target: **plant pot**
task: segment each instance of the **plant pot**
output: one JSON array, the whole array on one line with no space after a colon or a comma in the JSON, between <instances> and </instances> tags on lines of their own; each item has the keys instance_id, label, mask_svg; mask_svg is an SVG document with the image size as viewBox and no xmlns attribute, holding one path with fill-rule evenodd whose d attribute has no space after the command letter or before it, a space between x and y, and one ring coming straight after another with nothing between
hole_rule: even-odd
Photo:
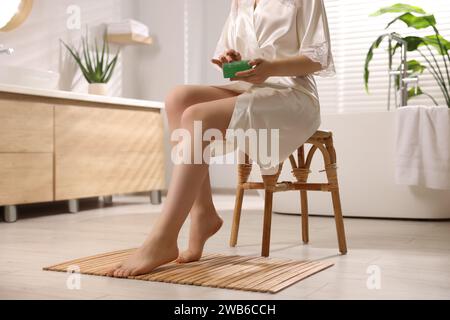
<instances>
[{"instance_id":1,"label":"plant pot","mask_svg":"<svg viewBox=\"0 0 450 320\"><path fill-rule=\"evenodd\" d=\"M409 106L397 109L396 130L396 181L398 184L420 186L435 189L441 189L446 190L450 189L450 109L446 106L431 107L425 106Z\"/></svg>"},{"instance_id":2,"label":"plant pot","mask_svg":"<svg viewBox=\"0 0 450 320\"><path fill-rule=\"evenodd\" d=\"M90 83L88 88L88 92L89 94L98 95L102 95L107 96L108 94L108 85L105 83Z\"/></svg>"}]
</instances>

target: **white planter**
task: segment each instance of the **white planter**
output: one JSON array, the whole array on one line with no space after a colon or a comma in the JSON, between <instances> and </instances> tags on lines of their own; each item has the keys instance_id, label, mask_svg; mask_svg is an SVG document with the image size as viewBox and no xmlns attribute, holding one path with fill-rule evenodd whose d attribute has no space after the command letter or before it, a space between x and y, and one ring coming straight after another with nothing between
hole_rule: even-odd
<instances>
[{"instance_id":1,"label":"white planter","mask_svg":"<svg viewBox=\"0 0 450 320\"><path fill-rule=\"evenodd\" d=\"M90 83L88 88L88 92L89 94L98 95L102 95L107 96L108 94L108 85L105 83Z\"/></svg>"},{"instance_id":2,"label":"white planter","mask_svg":"<svg viewBox=\"0 0 450 320\"><path fill-rule=\"evenodd\" d=\"M411 186L420 186L432 189L450 190L450 109L446 106L431 107L425 106L408 106L397 110L396 121L396 183Z\"/></svg>"}]
</instances>

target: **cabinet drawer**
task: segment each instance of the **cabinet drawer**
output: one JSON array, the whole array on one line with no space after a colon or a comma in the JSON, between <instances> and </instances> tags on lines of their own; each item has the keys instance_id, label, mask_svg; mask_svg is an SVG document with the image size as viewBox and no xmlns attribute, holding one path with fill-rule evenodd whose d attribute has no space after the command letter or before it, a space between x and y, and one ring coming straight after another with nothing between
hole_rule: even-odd
<instances>
[{"instance_id":1,"label":"cabinet drawer","mask_svg":"<svg viewBox=\"0 0 450 320\"><path fill-rule=\"evenodd\" d=\"M54 127L53 114L53 106L41 103L8 99L0 99L0 153L24 153L28 152L45 153L49 153L53 152L53 131Z\"/></svg>"},{"instance_id":2,"label":"cabinet drawer","mask_svg":"<svg viewBox=\"0 0 450 320\"><path fill-rule=\"evenodd\" d=\"M87 107L65 106L55 108L55 199L62 200L77 198L163 189L165 185L164 160L164 144L163 122L160 113L153 111Z\"/></svg>"},{"instance_id":3,"label":"cabinet drawer","mask_svg":"<svg viewBox=\"0 0 450 320\"><path fill-rule=\"evenodd\" d=\"M30 153L28 154L12 154L2 153L0 156L0 205L8 205L23 204L41 202L53 201L53 154Z\"/></svg>"}]
</instances>

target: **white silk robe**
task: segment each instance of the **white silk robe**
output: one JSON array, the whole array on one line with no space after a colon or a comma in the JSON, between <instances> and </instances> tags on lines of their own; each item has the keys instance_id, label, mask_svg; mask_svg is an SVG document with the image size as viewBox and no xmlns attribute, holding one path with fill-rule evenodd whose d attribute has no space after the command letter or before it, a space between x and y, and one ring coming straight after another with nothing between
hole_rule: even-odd
<instances>
[{"instance_id":1,"label":"white silk robe","mask_svg":"<svg viewBox=\"0 0 450 320\"><path fill-rule=\"evenodd\" d=\"M243 60L259 58L270 60L280 59L304 55L322 65L322 70L314 74L320 76L333 76L335 71L331 48L328 24L323 0L260 0L255 10L255 0L233 0L231 11L223 29L215 54L216 59L228 49L233 49L241 53ZM277 157L277 163L285 160L314 134L321 124L319 99L313 74L303 77L271 77L263 85L255 85L241 81L215 86L242 93L238 97L233 115L228 129L269 129L279 129L279 153ZM253 161L259 164L264 171L270 168L257 157L250 155ZM248 146L237 143L237 147L248 154Z\"/></svg>"}]
</instances>

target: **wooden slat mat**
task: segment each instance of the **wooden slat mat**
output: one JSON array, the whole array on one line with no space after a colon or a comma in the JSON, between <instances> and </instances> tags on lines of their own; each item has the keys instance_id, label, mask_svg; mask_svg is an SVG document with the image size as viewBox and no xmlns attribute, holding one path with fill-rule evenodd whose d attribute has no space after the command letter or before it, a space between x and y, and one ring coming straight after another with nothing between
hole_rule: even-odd
<instances>
[{"instance_id":1,"label":"wooden slat mat","mask_svg":"<svg viewBox=\"0 0 450 320\"><path fill-rule=\"evenodd\" d=\"M309 277L334 265L328 261L298 261L285 259L256 257L252 256L231 256L216 254L206 254L200 261L187 264L170 263L159 268L148 274L135 277L129 277L129 279L211 287L267 293L276 293L308 277ZM44 268L44 270L51 271L67 272L69 268L79 268L81 274L103 276L113 267L131 255L135 249L129 249L83 258Z\"/></svg>"}]
</instances>

